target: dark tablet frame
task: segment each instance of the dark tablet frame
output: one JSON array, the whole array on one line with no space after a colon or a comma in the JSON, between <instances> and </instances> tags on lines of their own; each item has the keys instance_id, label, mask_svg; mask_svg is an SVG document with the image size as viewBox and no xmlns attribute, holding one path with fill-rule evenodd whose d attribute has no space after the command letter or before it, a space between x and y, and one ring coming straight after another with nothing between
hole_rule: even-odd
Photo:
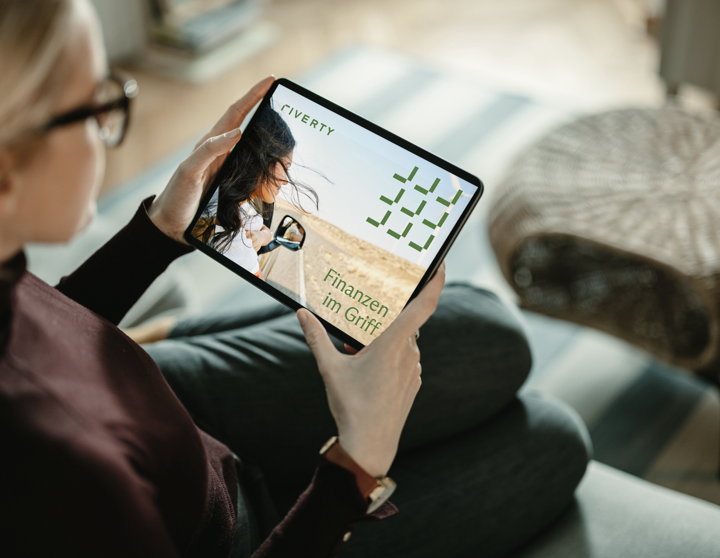
<instances>
[{"instance_id":1,"label":"dark tablet frame","mask_svg":"<svg viewBox=\"0 0 720 558\"><path fill-rule=\"evenodd\" d=\"M477 190L407 302L412 301L432 277L469 218L484 191L484 186L480 179L445 160L390 132L285 78L280 78L275 81L261 102L245 130L249 129L254 125L259 114L269 103L277 87L281 85L299 94L350 121L416 155L460 178L476 186ZM227 162L233 155L232 151L228 158L200 203L198 210L184 236L187 242L231 270L244 279L267 294L289 307L294 311L305 307L296 301L199 240L192 236L191 232L223 179L227 173ZM364 345L345 332L325 320L313 312L319 319L329 333L357 350L363 349ZM242 136L236 147L243 144Z\"/></svg>"}]
</instances>

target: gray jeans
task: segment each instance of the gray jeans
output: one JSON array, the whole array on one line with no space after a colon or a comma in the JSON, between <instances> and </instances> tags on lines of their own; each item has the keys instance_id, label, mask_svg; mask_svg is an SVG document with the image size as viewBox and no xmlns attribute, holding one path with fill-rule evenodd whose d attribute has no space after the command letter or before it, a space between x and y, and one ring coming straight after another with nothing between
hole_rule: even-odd
<instances>
[{"instance_id":1,"label":"gray jeans","mask_svg":"<svg viewBox=\"0 0 720 558\"><path fill-rule=\"evenodd\" d=\"M563 404L537 393L516 393L530 372L530 349L519 322L492 293L464 285L448 285L443 292L437 310L421 330L419 344L423 367L423 383L403 432L398 455L389 475L399 484L392 501L401 509L398 516L382 522L357 526L350 541L340 554L344 557L428 557L503 556L547 527L567 507L585 470L590 453L587 432L577 416ZM197 424L263 473L271 499L281 516L308 485L318 461L318 448L336 432L322 381L295 316L282 305L271 303L249 310L184 321L174 328L169 339L146 347Z\"/></svg>"}]
</instances>

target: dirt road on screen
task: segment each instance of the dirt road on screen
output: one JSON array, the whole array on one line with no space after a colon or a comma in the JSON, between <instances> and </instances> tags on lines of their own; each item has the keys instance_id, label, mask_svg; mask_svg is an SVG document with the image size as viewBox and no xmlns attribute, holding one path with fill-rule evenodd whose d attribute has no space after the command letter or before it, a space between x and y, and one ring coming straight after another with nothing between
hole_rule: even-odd
<instances>
[{"instance_id":1,"label":"dirt road on screen","mask_svg":"<svg viewBox=\"0 0 720 558\"><path fill-rule=\"evenodd\" d=\"M368 344L391 323L402 309L425 272L423 268L347 233L325 221L313 216L301 214L280 201L275 208L272 231L285 215L290 215L301 222L306 231L306 239L301 251L292 252L282 247L263 257L261 264L270 259L264 278L296 301L303 303L332 324L347 332L364 344ZM382 323L373 336L355 323L354 316L361 314ZM351 295L362 290L365 305ZM340 305L326 303L330 297ZM333 283L335 277L339 277L334 288ZM345 285L338 282L342 279Z\"/></svg>"}]
</instances>

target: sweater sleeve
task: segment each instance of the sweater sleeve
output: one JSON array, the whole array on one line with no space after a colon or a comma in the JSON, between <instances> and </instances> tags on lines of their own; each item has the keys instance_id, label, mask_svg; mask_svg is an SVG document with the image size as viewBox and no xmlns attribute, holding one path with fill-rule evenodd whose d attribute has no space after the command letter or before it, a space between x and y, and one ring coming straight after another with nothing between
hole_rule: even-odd
<instances>
[{"instance_id":1,"label":"sweater sleeve","mask_svg":"<svg viewBox=\"0 0 720 558\"><path fill-rule=\"evenodd\" d=\"M316 558L331 558L336 556L356 523L378 521L399 513L394 505L388 501L371 515L366 515L367 504L357 487L354 475L345 469L333 463L321 462L310 485L299 498L295 505L251 558L278 558L304 556L312 556Z\"/></svg>"},{"instance_id":2,"label":"sweater sleeve","mask_svg":"<svg viewBox=\"0 0 720 558\"><path fill-rule=\"evenodd\" d=\"M146 212L155 197L150 197L143 202L130 222L87 260L73 273L62 278L56 288L65 295L117 325L132 306L159 275L167 268L170 263L180 256L193 251L191 247L178 243L159 230L150 219Z\"/></svg>"}]
</instances>

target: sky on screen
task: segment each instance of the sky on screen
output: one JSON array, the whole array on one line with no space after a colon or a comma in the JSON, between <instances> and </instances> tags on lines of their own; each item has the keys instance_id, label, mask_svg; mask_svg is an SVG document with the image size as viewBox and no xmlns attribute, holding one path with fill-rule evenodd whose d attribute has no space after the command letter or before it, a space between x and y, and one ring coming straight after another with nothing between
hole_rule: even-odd
<instances>
[{"instance_id":1,"label":"sky on screen","mask_svg":"<svg viewBox=\"0 0 720 558\"><path fill-rule=\"evenodd\" d=\"M469 183L351 122L282 86L278 86L273 96L273 106L288 123L297 143L290 172L294 180L310 185L318 193L320 200L319 210L312 213L345 231L392 253L424 267L429 265L478 188ZM452 201L459 188L464 193L449 211L449 215L441 227L434 230L423 223L424 218L436 225L448 208L437 201L437 197ZM410 246L409 241L424 247L431 234L435 237L428 249L420 252ZM415 167L419 168L412 180L404 184L394 178L395 174L407 178ZM438 177L440 181L433 193L424 194L415 189L415 184L428 191ZM400 211L403 207L415 213L424 201L424 205L419 216L412 218ZM404 238L397 239L388 234L388 230L402 234L411 221L412 226ZM399 202L390 205L380 200L381 196L394 201L402 188L404 192ZM309 126L313 119L335 130L327 136L328 127L320 131L320 125ZM380 223L388 211L392 211L384 225L374 227L367 219ZM308 123L301 122L304 114L309 114Z\"/></svg>"}]
</instances>

